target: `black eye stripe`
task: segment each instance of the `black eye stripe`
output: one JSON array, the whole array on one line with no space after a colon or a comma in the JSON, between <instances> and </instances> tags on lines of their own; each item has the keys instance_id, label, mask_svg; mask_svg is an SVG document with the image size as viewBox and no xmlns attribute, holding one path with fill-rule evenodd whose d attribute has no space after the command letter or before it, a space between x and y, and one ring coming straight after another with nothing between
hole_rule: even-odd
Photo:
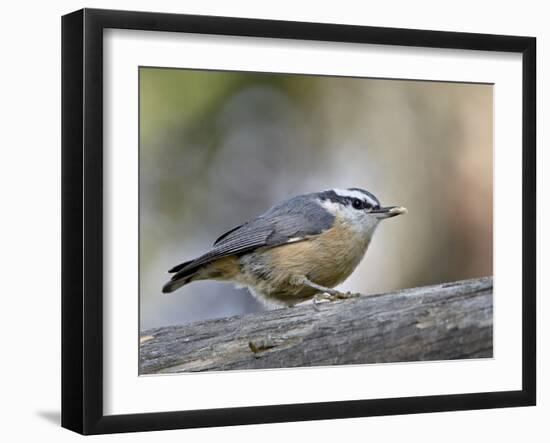
<instances>
[{"instance_id":1,"label":"black eye stripe","mask_svg":"<svg viewBox=\"0 0 550 443\"><path fill-rule=\"evenodd\" d=\"M370 192L360 188L348 188L348 190L352 191L356 191L366 195L370 201L371 200L372 202L376 202L376 205L379 205L379 202L377 198L371 193Z\"/></svg>"},{"instance_id":2,"label":"black eye stripe","mask_svg":"<svg viewBox=\"0 0 550 443\"><path fill-rule=\"evenodd\" d=\"M379 208L380 206L377 199L371 194L366 191L357 189L357 188L350 189L351 190L355 190L364 194L368 197L364 199L357 197L347 196L343 196L337 193L333 190L324 191L316 194L320 200L325 201L327 200L347 206L353 207L353 200L360 200L363 209Z\"/></svg>"},{"instance_id":3,"label":"black eye stripe","mask_svg":"<svg viewBox=\"0 0 550 443\"><path fill-rule=\"evenodd\" d=\"M360 210L361 209L370 209L374 206L372 204L364 200L362 200L358 198L350 198L349 202L353 208Z\"/></svg>"}]
</instances>

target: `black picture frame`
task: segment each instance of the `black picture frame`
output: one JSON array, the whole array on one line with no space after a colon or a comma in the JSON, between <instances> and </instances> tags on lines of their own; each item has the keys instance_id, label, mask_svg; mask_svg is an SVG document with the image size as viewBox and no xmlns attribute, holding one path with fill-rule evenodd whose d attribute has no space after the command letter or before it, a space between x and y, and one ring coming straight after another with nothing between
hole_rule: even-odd
<instances>
[{"instance_id":1,"label":"black picture frame","mask_svg":"<svg viewBox=\"0 0 550 443\"><path fill-rule=\"evenodd\" d=\"M62 426L83 434L94 434L341 418L536 405L536 83L536 38L526 37L401 29L235 18L86 9L63 16L62 21ZM107 28L292 39L507 52L522 54L523 77L522 118L523 187L522 328L522 390L477 393L266 406L119 415L103 415L103 300L102 296L103 272L103 162L103 31Z\"/></svg>"}]
</instances>

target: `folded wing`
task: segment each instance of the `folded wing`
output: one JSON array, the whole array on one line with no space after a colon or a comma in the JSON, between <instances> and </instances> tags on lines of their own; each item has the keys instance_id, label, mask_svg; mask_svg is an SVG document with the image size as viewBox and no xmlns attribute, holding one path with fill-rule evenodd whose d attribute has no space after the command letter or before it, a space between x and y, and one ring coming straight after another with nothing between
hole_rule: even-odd
<instances>
[{"instance_id":1,"label":"folded wing","mask_svg":"<svg viewBox=\"0 0 550 443\"><path fill-rule=\"evenodd\" d=\"M232 229L221 236L216 240L211 250L194 260L183 263L171 269L170 272L175 272L172 281L184 278L201 266L227 256L234 255L241 255L263 247L274 247L287 243L305 240L309 237L317 235L331 227L334 222L334 216L328 212L313 199L303 196L299 196L275 206L259 217Z\"/></svg>"}]
</instances>

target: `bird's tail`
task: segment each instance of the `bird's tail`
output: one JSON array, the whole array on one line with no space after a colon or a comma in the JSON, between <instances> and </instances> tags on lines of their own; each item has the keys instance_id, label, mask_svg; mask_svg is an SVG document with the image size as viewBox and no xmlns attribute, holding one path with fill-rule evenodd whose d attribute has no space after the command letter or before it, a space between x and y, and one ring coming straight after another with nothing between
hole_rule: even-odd
<instances>
[{"instance_id":1,"label":"bird's tail","mask_svg":"<svg viewBox=\"0 0 550 443\"><path fill-rule=\"evenodd\" d=\"M183 286L191 282L194 278L200 266L193 266L193 262L196 260L191 260L180 264L170 269L168 272L174 273L170 281L165 284L162 289L162 293L170 293Z\"/></svg>"},{"instance_id":2,"label":"bird's tail","mask_svg":"<svg viewBox=\"0 0 550 443\"><path fill-rule=\"evenodd\" d=\"M238 275L240 268L239 261L236 256L229 256L220 258L215 256L213 259L211 254L208 253L195 259L179 264L168 271L174 274L170 281L163 286L162 293L169 293L193 281L198 280L210 279L221 280L232 280Z\"/></svg>"}]
</instances>

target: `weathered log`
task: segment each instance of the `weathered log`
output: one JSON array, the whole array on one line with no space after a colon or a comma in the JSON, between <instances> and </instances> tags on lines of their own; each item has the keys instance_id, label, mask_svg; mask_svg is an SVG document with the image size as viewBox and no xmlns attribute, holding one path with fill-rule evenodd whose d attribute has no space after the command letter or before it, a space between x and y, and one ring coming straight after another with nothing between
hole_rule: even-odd
<instances>
[{"instance_id":1,"label":"weathered log","mask_svg":"<svg viewBox=\"0 0 550 443\"><path fill-rule=\"evenodd\" d=\"M186 325L165 327L144 331L140 341L140 374L147 374L192 371L282 368L309 366L482 358L493 357L493 277L481 278L416 288L340 301L326 302L317 305L309 304L234 317L204 321Z\"/></svg>"}]
</instances>

